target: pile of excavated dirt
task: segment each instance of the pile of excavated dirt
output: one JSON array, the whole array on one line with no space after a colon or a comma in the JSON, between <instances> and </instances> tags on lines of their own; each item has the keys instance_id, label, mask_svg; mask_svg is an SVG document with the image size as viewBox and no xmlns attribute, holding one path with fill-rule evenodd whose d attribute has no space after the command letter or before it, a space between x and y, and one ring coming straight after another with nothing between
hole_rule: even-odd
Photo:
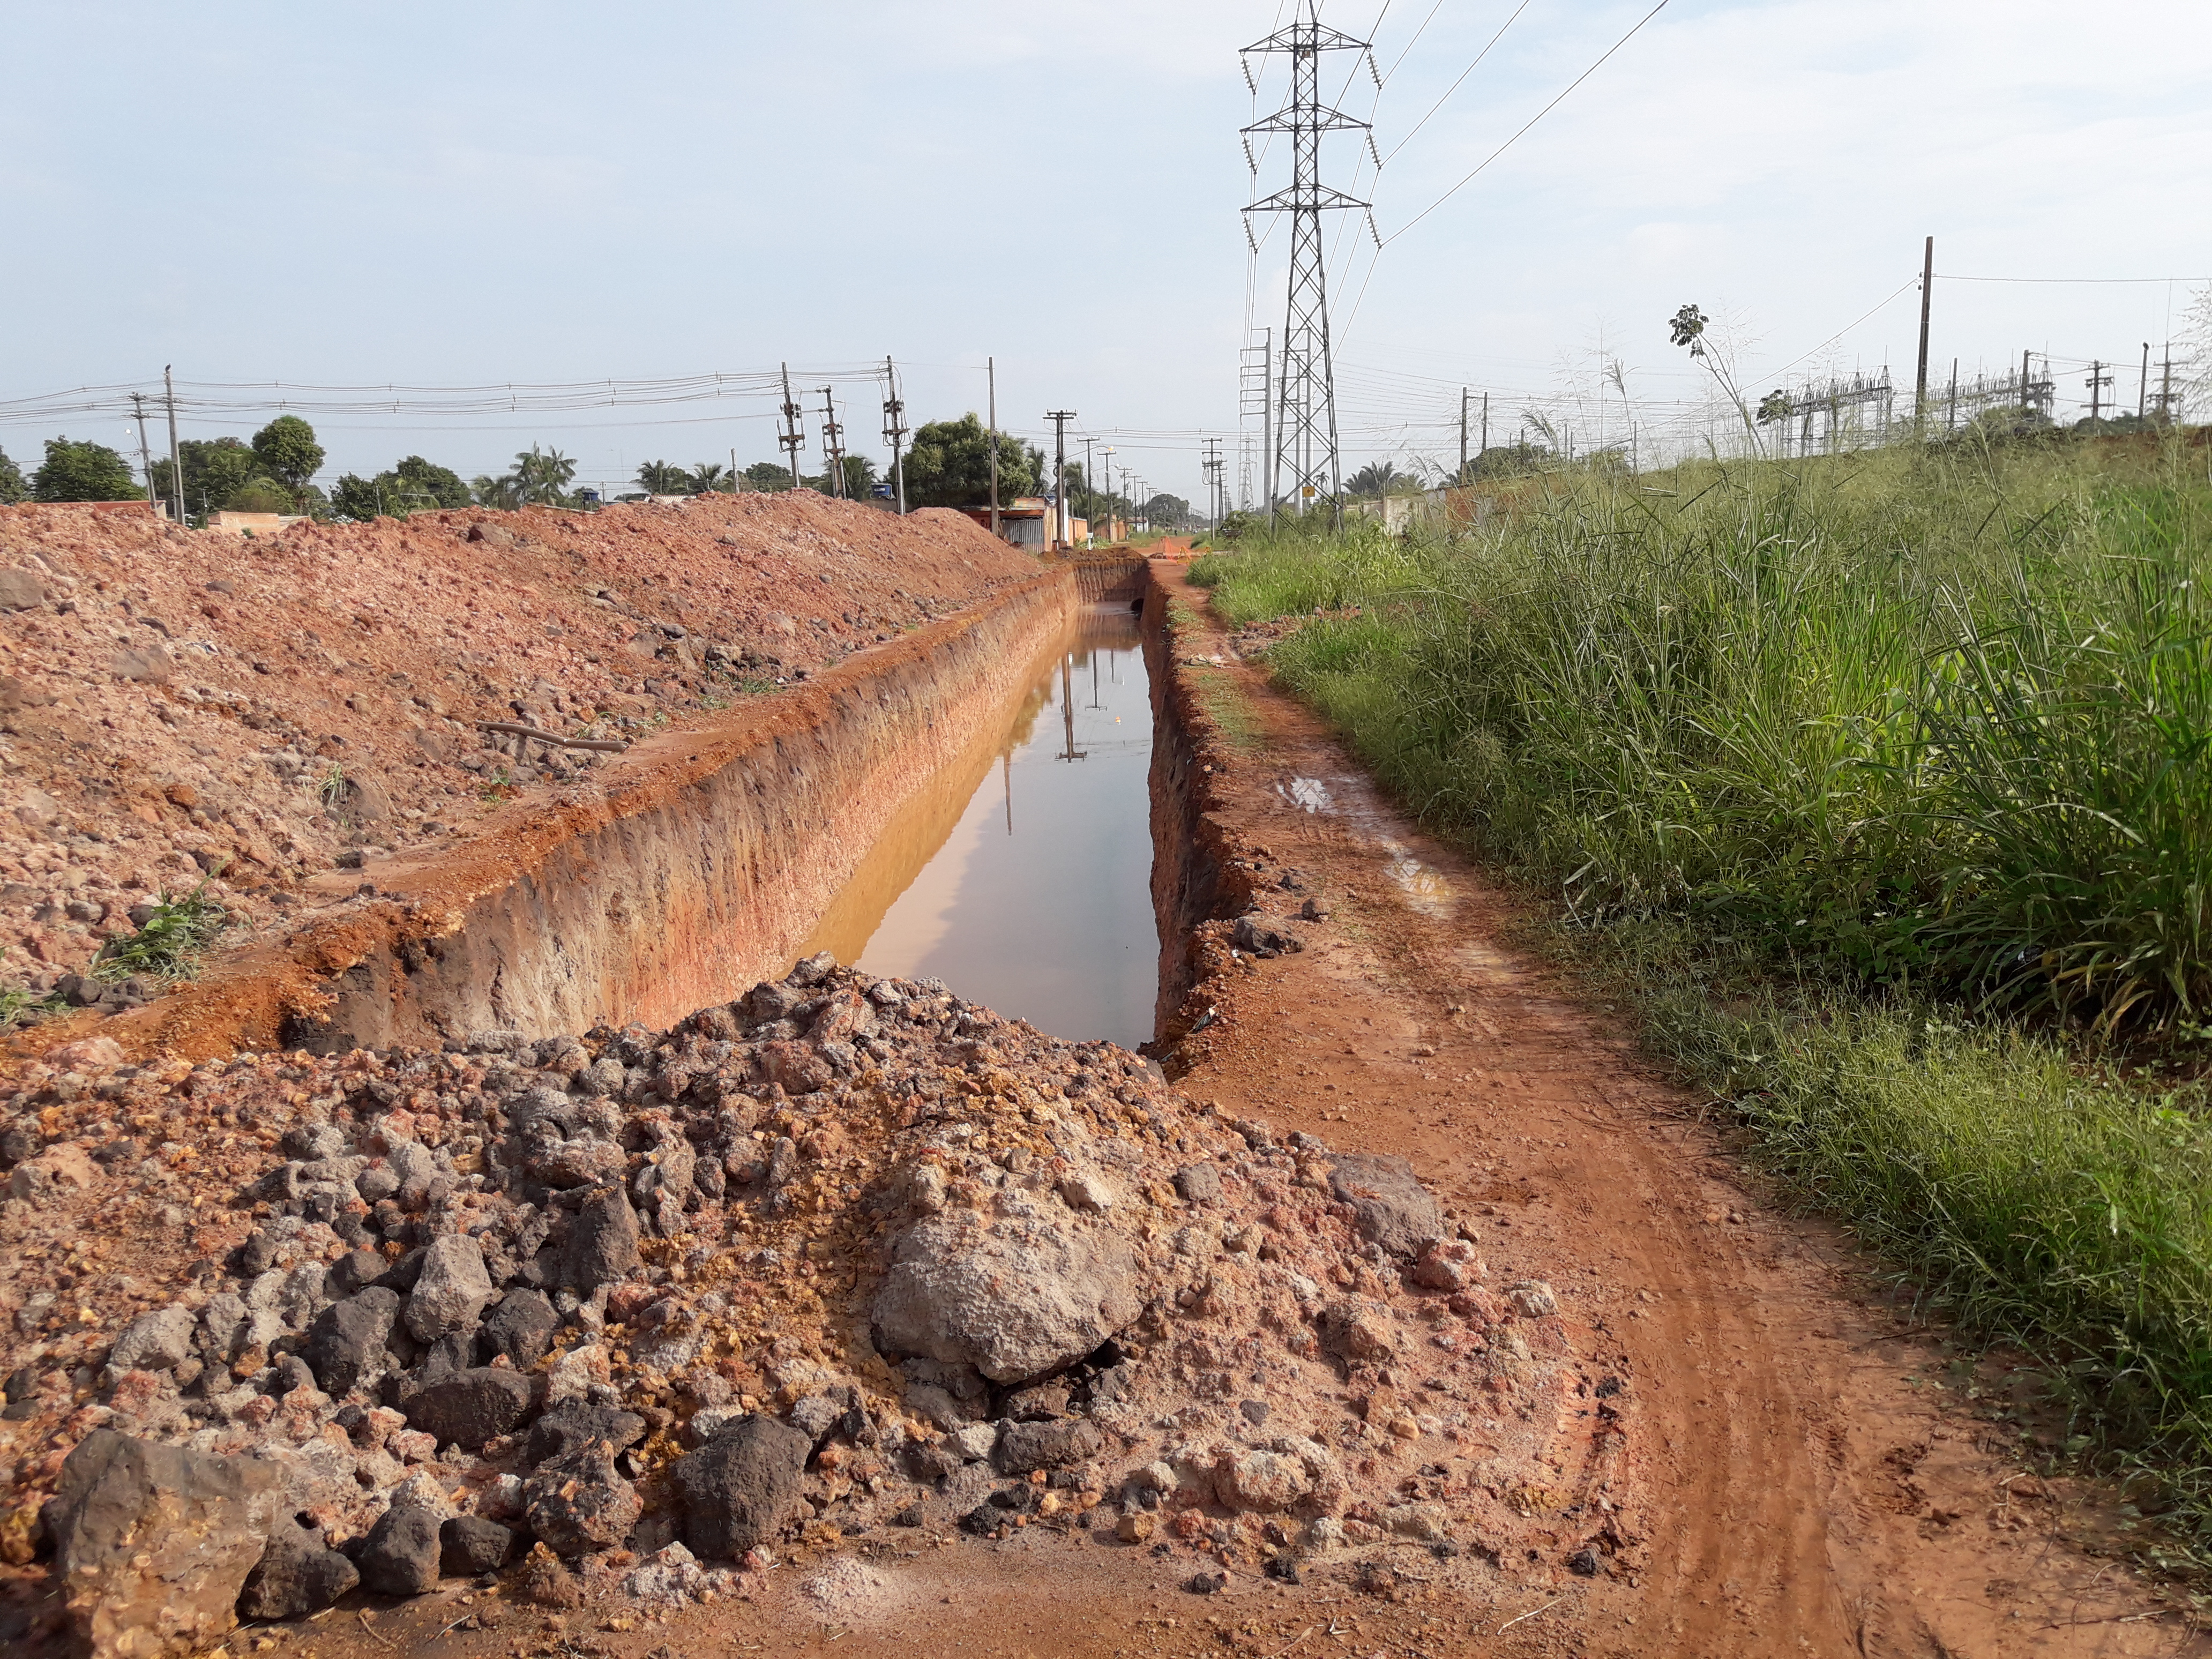
<instances>
[{"instance_id":1,"label":"pile of excavated dirt","mask_svg":"<svg viewBox=\"0 0 2212 1659\"><path fill-rule=\"evenodd\" d=\"M1036 572L1036 562L949 511L907 516L800 492L611 507L599 513L449 511L362 526L299 525L268 539L174 529L151 517L59 506L0 506L0 988L97 996L79 975L106 939L135 932L157 896L207 887L242 928L267 928L300 902L299 883L351 848L434 846L520 789L558 783L619 758L587 750L545 750L481 731L486 720L614 741L805 675Z\"/></svg>"},{"instance_id":2,"label":"pile of excavated dirt","mask_svg":"<svg viewBox=\"0 0 2212 1659\"><path fill-rule=\"evenodd\" d=\"M1334 1556L1389 1577L1385 1551L1512 1553L1573 1515L1598 1559L1634 1547L1570 1476L1614 1443L1620 1384L1571 1352L1548 1285L1492 1285L1472 1228L1444 1212L1401 1161L1335 1152L1185 1098L1125 1049L1052 1039L923 982L873 979L822 957L661 1034L635 1028L540 1040L485 1032L446 1052L263 1056L131 1067L105 1038L77 1041L23 1074L1 1131L4 1336L0 1543L15 1634L212 1639L234 1619L307 1614L352 1589L411 1595L459 1574L553 1607L629 1600L652 1607L757 1594L771 1565L813 1562L809 1593L826 1607L865 1588L860 1552L881 1539L974 1540L1021 1533L1153 1553L1190 1589Z\"/></svg>"}]
</instances>

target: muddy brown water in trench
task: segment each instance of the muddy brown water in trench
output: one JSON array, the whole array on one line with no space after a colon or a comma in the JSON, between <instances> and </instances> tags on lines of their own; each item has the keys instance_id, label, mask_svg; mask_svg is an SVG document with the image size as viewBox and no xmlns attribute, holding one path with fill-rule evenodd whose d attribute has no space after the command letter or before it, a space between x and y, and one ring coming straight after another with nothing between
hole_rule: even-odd
<instances>
[{"instance_id":1,"label":"muddy brown water in trench","mask_svg":"<svg viewBox=\"0 0 2212 1659\"><path fill-rule=\"evenodd\" d=\"M1152 1036L1160 943L1149 884L1153 851L1147 783L1152 736L1152 698L1137 616L1121 605L1086 607L1061 647L1038 661L1024 693L957 764L945 768L890 823L805 945L884 976L940 978L962 995L1066 1040L1108 1039L1132 1048Z\"/></svg>"}]
</instances>

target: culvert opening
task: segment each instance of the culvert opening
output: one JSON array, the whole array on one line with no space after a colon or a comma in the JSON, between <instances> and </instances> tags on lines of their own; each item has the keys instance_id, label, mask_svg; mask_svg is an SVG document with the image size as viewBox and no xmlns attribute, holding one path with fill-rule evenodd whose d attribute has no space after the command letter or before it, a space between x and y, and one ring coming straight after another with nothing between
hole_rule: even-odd
<instances>
[{"instance_id":1,"label":"culvert opening","mask_svg":"<svg viewBox=\"0 0 2212 1659\"><path fill-rule=\"evenodd\" d=\"M1154 844L1150 789L1154 705L1138 616L1126 599L1086 605L1060 647L1039 660L1019 696L959 759L928 780L886 829L805 945L879 975L942 981L962 995L1063 1039L1106 1039L1133 1049L1152 1036L1161 940L1152 895Z\"/></svg>"}]
</instances>

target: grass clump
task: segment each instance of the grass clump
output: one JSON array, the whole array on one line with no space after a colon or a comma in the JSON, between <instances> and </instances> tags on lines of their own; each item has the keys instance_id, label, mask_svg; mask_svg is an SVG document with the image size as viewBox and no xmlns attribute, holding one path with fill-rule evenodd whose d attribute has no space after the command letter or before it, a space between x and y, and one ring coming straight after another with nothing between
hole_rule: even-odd
<instances>
[{"instance_id":1,"label":"grass clump","mask_svg":"<svg viewBox=\"0 0 2212 1659\"><path fill-rule=\"evenodd\" d=\"M88 971L90 976L113 985L137 977L163 985L194 978L205 957L232 922L228 910L208 892L204 879L191 893L179 896L163 891L150 906L151 913L135 933L105 944Z\"/></svg>"},{"instance_id":2,"label":"grass clump","mask_svg":"<svg viewBox=\"0 0 2212 1659\"><path fill-rule=\"evenodd\" d=\"M1193 569L1232 623L1297 613L1310 619L1269 653L1274 673L1328 715L1422 817L1559 902L1566 946L1635 1000L1654 1043L1743 1114L1780 1173L1917 1273L1975 1328L2026 1344L2073 1378L2101 1426L2178 1480L2212 1462L2212 1145L2197 1085L2212 1009L2212 498L2201 434L2132 449L1955 447L1750 465L1705 464L1643 477L1566 471L1462 538L1259 532Z\"/></svg>"}]
</instances>

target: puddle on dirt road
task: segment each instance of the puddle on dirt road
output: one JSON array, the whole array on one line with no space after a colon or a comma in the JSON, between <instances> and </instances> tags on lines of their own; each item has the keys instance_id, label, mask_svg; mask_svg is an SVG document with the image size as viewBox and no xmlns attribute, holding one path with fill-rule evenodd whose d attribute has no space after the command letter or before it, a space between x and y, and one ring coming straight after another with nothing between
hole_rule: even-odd
<instances>
[{"instance_id":1,"label":"puddle on dirt road","mask_svg":"<svg viewBox=\"0 0 2212 1659\"><path fill-rule=\"evenodd\" d=\"M1109 1039L1131 1048L1152 1036L1159 945L1150 887L1152 848L1147 781L1152 736L1151 698L1136 617L1122 607L1086 610L1067 648L1048 660L998 731L926 787L887 829L805 945L886 976L941 978L960 995L1065 1039Z\"/></svg>"},{"instance_id":2,"label":"puddle on dirt road","mask_svg":"<svg viewBox=\"0 0 2212 1659\"><path fill-rule=\"evenodd\" d=\"M1387 872L1416 910L1438 920L1449 917L1457 896L1446 878L1413 856L1407 847L1387 832L1389 816L1366 779L1350 775L1324 779L1293 775L1277 780L1274 792L1287 803L1308 813L1334 817L1352 826L1387 855Z\"/></svg>"}]
</instances>

